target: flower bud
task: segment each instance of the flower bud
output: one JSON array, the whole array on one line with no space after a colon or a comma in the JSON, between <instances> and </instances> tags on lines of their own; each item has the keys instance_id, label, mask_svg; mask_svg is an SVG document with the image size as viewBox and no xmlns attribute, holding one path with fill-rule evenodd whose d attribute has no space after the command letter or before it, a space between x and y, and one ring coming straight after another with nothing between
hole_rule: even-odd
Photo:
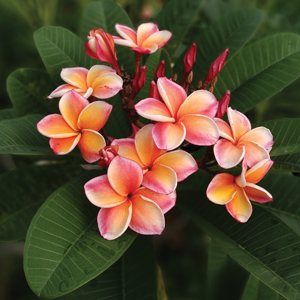
<instances>
[{"instance_id":1,"label":"flower bud","mask_svg":"<svg viewBox=\"0 0 300 300\"><path fill-rule=\"evenodd\" d=\"M161 77L164 77L165 71L165 62L166 61L162 60L156 69L154 73L154 79L156 83L157 81L157 79Z\"/></svg>"},{"instance_id":2,"label":"flower bud","mask_svg":"<svg viewBox=\"0 0 300 300\"><path fill-rule=\"evenodd\" d=\"M146 78L146 74L147 68L146 66L142 66L139 71L135 77L133 81L132 88L132 93L136 96L145 84Z\"/></svg>"},{"instance_id":3,"label":"flower bud","mask_svg":"<svg viewBox=\"0 0 300 300\"><path fill-rule=\"evenodd\" d=\"M217 109L216 117L222 119L225 114L227 110L231 96L231 94L229 90L227 90L219 102L218 111Z\"/></svg>"},{"instance_id":4,"label":"flower bud","mask_svg":"<svg viewBox=\"0 0 300 300\"><path fill-rule=\"evenodd\" d=\"M100 156L100 160L98 163L99 166L104 167L108 167L111 162L118 154L118 145L113 145L111 146L107 146L100 150L99 152Z\"/></svg>"},{"instance_id":5,"label":"flower bud","mask_svg":"<svg viewBox=\"0 0 300 300\"><path fill-rule=\"evenodd\" d=\"M193 64L194 64L196 59L196 55L197 45L194 43L193 43L186 54L183 61L184 63L184 73L187 74L192 70Z\"/></svg>"},{"instance_id":6,"label":"flower bud","mask_svg":"<svg viewBox=\"0 0 300 300\"><path fill-rule=\"evenodd\" d=\"M224 66L229 52L229 50L228 48L223 51L211 65L209 71L207 75L204 83L206 83L206 84L212 81L219 73Z\"/></svg>"},{"instance_id":7,"label":"flower bud","mask_svg":"<svg viewBox=\"0 0 300 300\"><path fill-rule=\"evenodd\" d=\"M162 100L157 87L156 83L153 81L151 81L150 86L149 98L153 98L158 100Z\"/></svg>"},{"instance_id":8,"label":"flower bud","mask_svg":"<svg viewBox=\"0 0 300 300\"><path fill-rule=\"evenodd\" d=\"M193 71L190 71L190 72L187 78L187 83L190 84L192 83L193 79Z\"/></svg>"}]
</instances>

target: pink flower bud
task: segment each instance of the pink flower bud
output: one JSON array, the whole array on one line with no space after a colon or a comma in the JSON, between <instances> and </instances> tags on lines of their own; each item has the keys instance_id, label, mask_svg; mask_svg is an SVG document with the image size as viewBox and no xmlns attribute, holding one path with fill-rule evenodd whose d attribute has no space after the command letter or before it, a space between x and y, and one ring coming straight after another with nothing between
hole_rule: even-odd
<instances>
[{"instance_id":1,"label":"pink flower bud","mask_svg":"<svg viewBox=\"0 0 300 300\"><path fill-rule=\"evenodd\" d=\"M222 119L226 112L228 108L229 103L231 96L231 94L229 90L227 90L219 102L218 111L217 109L216 117Z\"/></svg>"},{"instance_id":2,"label":"pink flower bud","mask_svg":"<svg viewBox=\"0 0 300 300\"><path fill-rule=\"evenodd\" d=\"M162 60L156 69L154 73L154 78L155 82L156 82L158 78L163 77L164 77L165 71L165 62L166 61Z\"/></svg>"},{"instance_id":3,"label":"pink flower bud","mask_svg":"<svg viewBox=\"0 0 300 300\"><path fill-rule=\"evenodd\" d=\"M212 81L219 73L224 66L229 52L229 50L228 48L223 51L211 65L208 73L206 77L205 82L206 84Z\"/></svg>"},{"instance_id":4,"label":"pink flower bud","mask_svg":"<svg viewBox=\"0 0 300 300\"><path fill-rule=\"evenodd\" d=\"M157 87L156 83L153 81L151 81L150 86L149 98L153 98L161 101L162 100Z\"/></svg>"},{"instance_id":5,"label":"pink flower bud","mask_svg":"<svg viewBox=\"0 0 300 300\"><path fill-rule=\"evenodd\" d=\"M114 68L117 64L117 58L115 50L114 41L112 37L109 33L105 33L102 29L94 29L89 32L88 36L88 41L85 45L85 49L87 54L91 57L108 63Z\"/></svg>"},{"instance_id":6,"label":"pink flower bud","mask_svg":"<svg viewBox=\"0 0 300 300\"><path fill-rule=\"evenodd\" d=\"M196 59L196 55L197 45L194 43L193 43L186 54L183 61L184 63L184 73L187 74L190 72Z\"/></svg>"},{"instance_id":7,"label":"pink flower bud","mask_svg":"<svg viewBox=\"0 0 300 300\"><path fill-rule=\"evenodd\" d=\"M132 88L132 93L136 96L145 84L146 78L146 74L147 68L146 66L142 66L139 71L135 77L133 81Z\"/></svg>"},{"instance_id":8,"label":"pink flower bud","mask_svg":"<svg viewBox=\"0 0 300 300\"><path fill-rule=\"evenodd\" d=\"M111 146L107 146L102 149L99 151L100 157L101 160L98 163L99 166L104 167L108 167L111 162L118 154L118 145L113 145Z\"/></svg>"}]
</instances>

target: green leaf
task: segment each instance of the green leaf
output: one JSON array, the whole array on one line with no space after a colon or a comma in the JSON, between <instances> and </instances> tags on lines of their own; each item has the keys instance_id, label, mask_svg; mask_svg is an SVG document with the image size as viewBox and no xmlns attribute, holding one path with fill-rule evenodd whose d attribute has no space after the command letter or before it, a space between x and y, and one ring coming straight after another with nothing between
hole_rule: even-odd
<instances>
[{"instance_id":1,"label":"green leaf","mask_svg":"<svg viewBox=\"0 0 300 300\"><path fill-rule=\"evenodd\" d=\"M168 30L172 33L172 37L168 43L164 47L170 55L171 61L174 62L180 55L182 51L186 50L186 46L182 44L186 37L189 32L189 28L190 28L200 12L204 8L205 1L193 0L188 0L184 1L180 0L173 0L168 2L160 12L154 19L153 22L157 24L160 30Z\"/></svg>"},{"instance_id":2,"label":"green leaf","mask_svg":"<svg viewBox=\"0 0 300 300\"><path fill-rule=\"evenodd\" d=\"M85 53L85 49L83 41L77 36L68 30L60 27L49 26L47 27L43 27L37 30L34 34L34 40L39 53L45 65L47 70L55 84L61 84L60 74L63 68L78 67L82 67L89 68L99 62L91 58Z\"/></svg>"},{"instance_id":3,"label":"green leaf","mask_svg":"<svg viewBox=\"0 0 300 300\"><path fill-rule=\"evenodd\" d=\"M201 172L199 172L187 179L178 189L178 203L181 209L185 211L195 223L208 233L219 245L223 250L226 253L257 278L276 291L289 299L300 299L300 289L299 285L300 273L300 265L297 263L300 258L300 236L284 222L267 209L267 205L262 206L254 205L253 214L247 223L243 224L237 222L229 215L224 206L212 204L206 197L205 192L210 178ZM293 187L282 184L280 179L274 187L278 190L282 190L291 189L295 192L299 186L299 182ZM289 198L285 195L282 199L283 202L287 202ZM274 196L274 202L278 200ZM272 189L268 191L272 193Z\"/></svg>"},{"instance_id":4,"label":"green leaf","mask_svg":"<svg viewBox=\"0 0 300 300\"><path fill-rule=\"evenodd\" d=\"M273 157L272 156L272 160L275 162L272 167L272 170L278 171L293 172L300 172L300 153L294 153L296 154L291 154L283 156Z\"/></svg>"},{"instance_id":5,"label":"green leaf","mask_svg":"<svg viewBox=\"0 0 300 300\"><path fill-rule=\"evenodd\" d=\"M154 53L154 54L150 55L146 61L145 65L147 66L146 81L144 86L136 97L136 99L137 99L141 100L149 97L150 85L151 81L154 80L154 74L156 69L161 61L164 60L165 62L166 67L165 72L165 76L169 78L172 77L172 72L170 60L168 53L163 49L159 49L159 50Z\"/></svg>"},{"instance_id":6,"label":"green leaf","mask_svg":"<svg viewBox=\"0 0 300 300\"><path fill-rule=\"evenodd\" d=\"M150 237L140 235L118 261L111 266L106 271L77 290L61 298L63 300L80 300L84 299L89 300L108 299L106 300L123 299L134 299L157 300L156 265L153 247Z\"/></svg>"},{"instance_id":7,"label":"green leaf","mask_svg":"<svg viewBox=\"0 0 300 300\"><path fill-rule=\"evenodd\" d=\"M32 166L24 166L11 171L6 172L0 175L0 188L1 192L0 205L0 241L9 241L25 239L28 227L36 211L52 192L81 172L81 168L68 165L38 166L30 165Z\"/></svg>"},{"instance_id":8,"label":"green leaf","mask_svg":"<svg viewBox=\"0 0 300 300\"><path fill-rule=\"evenodd\" d=\"M11 119L16 118L16 116L14 110L11 108L7 108L9 109L4 109L0 110L0 121L3 120L7 119Z\"/></svg>"},{"instance_id":9,"label":"green leaf","mask_svg":"<svg viewBox=\"0 0 300 300\"><path fill-rule=\"evenodd\" d=\"M267 286L261 282L255 277L252 275L250 275L246 286L242 296L241 300L262 300L260 299L267 300L281 300L285 299Z\"/></svg>"},{"instance_id":10,"label":"green leaf","mask_svg":"<svg viewBox=\"0 0 300 300\"><path fill-rule=\"evenodd\" d=\"M72 291L97 276L104 271L116 261L126 250L134 240L137 235L128 229L120 238L110 241L105 240L100 236L96 219L99 209L91 204L86 197L83 188L84 184L95 175L94 171L71 181L52 194L40 208L31 222L26 239L24 258L24 267L25 273L28 283L31 288L37 295L48 298L52 298L57 297Z\"/></svg>"},{"instance_id":11,"label":"green leaf","mask_svg":"<svg viewBox=\"0 0 300 300\"><path fill-rule=\"evenodd\" d=\"M246 8L226 15L206 28L204 29L200 27L198 22L196 22L194 27L189 36L190 40L187 44L189 45L194 41L197 45L197 58L193 69L194 71L194 82L197 83L200 79L204 80L212 62L228 47L230 51L227 59L227 63L231 60L242 47L250 40L259 24L261 23L263 16L262 12L253 8ZM184 52L179 60L180 63L175 65L176 71L178 74L182 74L183 68L183 58L185 54Z\"/></svg>"},{"instance_id":12,"label":"green leaf","mask_svg":"<svg viewBox=\"0 0 300 300\"><path fill-rule=\"evenodd\" d=\"M129 27L135 29L130 19L127 14L122 7L118 4L112 1L108 0L103 0L101 1L93 2L89 4L84 12L80 28L80 37L86 42L89 31L95 28L102 28L104 31L116 36L119 36L115 28L115 24L121 24ZM118 61L119 65L123 65L126 72L130 73L134 73L135 61L135 56L134 52L127 47L116 45L116 49Z\"/></svg>"},{"instance_id":13,"label":"green leaf","mask_svg":"<svg viewBox=\"0 0 300 300\"><path fill-rule=\"evenodd\" d=\"M2 154L6 153L15 154L46 155L53 154L53 151L50 149L48 139L40 134L37 130L36 125L43 117L43 115L30 115L19 118L11 119L0 121L0 133L1 137L0 142L0 153Z\"/></svg>"},{"instance_id":14,"label":"green leaf","mask_svg":"<svg viewBox=\"0 0 300 300\"><path fill-rule=\"evenodd\" d=\"M9 75L7 79L7 90L14 107L13 106L16 117L24 116L28 114L46 114L50 112L58 112L57 103L57 99L47 99L47 97L51 92L52 83L50 78L47 72L41 70L31 69L18 69Z\"/></svg>"},{"instance_id":15,"label":"green leaf","mask_svg":"<svg viewBox=\"0 0 300 300\"><path fill-rule=\"evenodd\" d=\"M242 112L244 112L252 108L260 102L269 98L297 79L300 75L300 36L290 33L281 33L268 36L247 46L237 53L231 61L223 68L218 77L218 82L214 92L215 95L219 100L226 91L230 90L232 94L230 106Z\"/></svg>"}]
</instances>

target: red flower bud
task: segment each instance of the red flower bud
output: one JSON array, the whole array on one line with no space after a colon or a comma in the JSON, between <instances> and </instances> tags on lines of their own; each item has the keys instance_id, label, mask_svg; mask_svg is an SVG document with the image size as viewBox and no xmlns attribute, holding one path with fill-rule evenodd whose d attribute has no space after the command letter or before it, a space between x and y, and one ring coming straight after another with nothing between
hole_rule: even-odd
<instances>
[{"instance_id":1,"label":"red flower bud","mask_svg":"<svg viewBox=\"0 0 300 300\"><path fill-rule=\"evenodd\" d=\"M186 54L183 61L184 63L184 73L187 74L190 72L196 59L196 55L197 45L194 43L193 43Z\"/></svg>"},{"instance_id":2,"label":"red flower bud","mask_svg":"<svg viewBox=\"0 0 300 300\"><path fill-rule=\"evenodd\" d=\"M111 162L118 154L118 145L114 145L112 146L107 146L102 149L99 151L100 157L101 160L98 163L99 166L104 167L108 167Z\"/></svg>"},{"instance_id":3,"label":"red flower bud","mask_svg":"<svg viewBox=\"0 0 300 300\"><path fill-rule=\"evenodd\" d=\"M146 66L142 66L139 71L135 77L133 81L132 88L132 93L136 96L145 84L146 78L146 74L147 68Z\"/></svg>"},{"instance_id":4,"label":"red flower bud","mask_svg":"<svg viewBox=\"0 0 300 300\"><path fill-rule=\"evenodd\" d=\"M216 117L222 119L225 114L228 108L229 103L231 96L231 94L229 90L227 90L219 102L218 111L217 109Z\"/></svg>"},{"instance_id":5,"label":"red flower bud","mask_svg":"<svg viewBox=\"0 0 300 300\"><path fill-rule=\"evenodd\" d=\"M152 98L162 101L161 97L158 90L156 83L153 81L151 81L150 86L149 98Z\"/></svg>"},{"instance_id":6,"label":"red flower bud","mask_svg":"<svg viewBox=\"0 0 300 300\"><path fill-rule=\"evenodd\" d=\"M164 77L165 71L165 62L166 61L162 60L156 69L154 73L154 79L156 83L157 81L157 79L161 77Z\"/></svg>"},{"instance_id":7,"label":"red flower bud","mask_svg":"<svg viewBox=\"0 0 300 300\"><path fill-rule=\"evenodd\" d=\"M224 66L229 52L229 48L225 49L211 65L209 71L207 75L204 83L206 83L206 84L212 81L219 73Z\"/></svg>"}]
</instances>

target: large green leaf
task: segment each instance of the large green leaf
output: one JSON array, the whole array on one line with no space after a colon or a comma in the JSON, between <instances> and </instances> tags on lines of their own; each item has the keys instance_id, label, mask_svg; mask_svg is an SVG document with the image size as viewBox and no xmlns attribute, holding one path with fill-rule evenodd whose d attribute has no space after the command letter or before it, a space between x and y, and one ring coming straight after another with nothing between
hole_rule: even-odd
<instances>
[{"instance_id":1,"label":"large green leaf","mask_svg":"<svg viewBox=\"0 0 300 300\"><path fill-rule=\"evenodd\" d=\"M122 7L118 4L112 1L108 0L103 0L101 1L93 2L89 4L84 12L80 28L80 37L86 42L89 31L95 28L102 28L104 31L116 36L120 36L115 29L115 24L121 24L129 27L134 29L131 21L127 14ZM134 72L135 61L135 57L134 52L127 47L121 46L116 45L117 56L119 65L123 65L126 72L130 73Z\"/></svg>"},{"instance_id":2,"label":"large green leaf","mask_svg":"<svg viewBox=\"0 0 300 300\"><path fill-rule=\"evenodd\" d=\"M212 62L228 47L230 51L227 60L227 64L252 36L263 18L263 13L257 9L251 8L246 8L226 15L219 20L213 23L208 27L204 29L200 27L198 21L195 24L189 35L190 41L186 43L189 45L194 42L197 44L197 58L193 69L194 73L194 82L197 83L200 79L204 80L207 73ZM179 60L179 64L174 65L178 74L182 74L183 66L182 60L185 54L184 52Z\"/></svg>"},{"instance_id":3,"label":"large green leaf","mask_svg":"<svg viewBox=\"0 0 300 300\"><path fill-rule=\"evenodd\" d=\"M57 99L47 99L47 96L51 93L51 89L52 83L50 78L47 72L41 70L31 69L18 69L9 75L7 79L7 90L14 107L14 111L17 117L23 116L29 114L46 114L50 112L57 112Z\"/></svg>"},{"instance_id":4,"label":"large green leaf","mask_svg":"<svg viewBox=\"0 0 300 300\"><path fill-rule=\"evenodd\" d=\"M8 109L4 109L0 110L0 121L2 120L15 118L16 116L14 110L11 108L6 108Z\"/></svg>"},{"instance_id":5,"label":"large green leaf","mask_svg":"<svg viewBox=\"0 0 300 300\"><path fill-rule=\"evenodd\" d=\"M66 300L68 299L73 300L93 300L104 299L108 300L123 299L134 299L157 300L157 289L156 274L157 270L153 248L150 237L139 235L129 249L125 252L121 258L103 273L77 290L59 299Z\"/></svg>"},{"instance_id":6,"label":"large green leaf","mask_svg":"<svg viewBox=\"0 0 300 300\"><path fill-rule=\"evenodd\" d=\"M85 175L71 181L52 194L40 208L33 219L29 228L25 243L24 266L25 274L28 282L32 290L38 295L50 298L56 297L72 291L100 274L115 262L131 244L137 235L128 229L120 238L112 241L105 240L100 236L96 219L99 209L91 204L86 197L84 192L83 185L90 179L95 176L95 172Z\"/></svg>"},{"instance_id":7,"label":"large green leaf","mask_svg":"<svg viewBox=\"0 0 300 300\"><path fill-rule=\"evenodd\" d=\"M300 265L294 262L300 260L300 235L284 222L270 211L267 205L263 206L255 205L253 214L247 223L243 224L238 223L229 215L224 206L216 205L207 200L205 193L210 178L211 177L199 172L180 185L178 189L178 200L180 208L186 212L191 217L193 221L208 233L219 245L223 250L226 253L256 277L276 291L289 299L300 299L300 290L299 285L300 275ZM295 195L300 182L297 177L298 182L292 186L292 184L284 185L280 178L273 187L277 190L285 191L288 188L294 191L290 196L283 195L282 202L293 201L291 195ZM274 203L278 200L274 195ZM273 189L268 190L273 194ZM282 175L278 173L273 176Z\"/></svg>"},{"instance_id":8,"label":"large green leaf","mask_svg":"<svg viewBox=\"0 0 300 300\"><path fill-rule=\"evenodd\" d=\"M290 33L281 33L268 36L247 46L237 53L231 61L223 68L218 77L218 82L214 93L219 100L226 91L230 90L232 94L230 106L242 112L249 110L260 102L269 98L281 90L295 80L300 76L300 36Z\"/></svg>"},{"instance_id":9,"label":"large green leaf","mask_svg":"<svg viewBox=\"0 0 300 300\"><path fill-rule=\"evenodd\" d=\"M92 59L86 54L83 41L76 35L66 29L59 27L49 26L47 27L43 27L37 30L34 34L34 40L39 53L53 81L57 84L61 84L60 73L62 68L79 67L84 67L89 69L91 66L96 64L99 62Z\"/></svg>"},{"instance_id":10,"label":"large green leaf","mask_svg":"<svg viewBox=\"0 0 300 300\"><path fill-rule=\"evenodd\" d=\"M53 154L53 151L50 149L48 139L40 134L37 130L36 125L43 117L43 115L29 115L20 118L10 119L4 120L0 122L0 133L1 137L0 142L0 153L5 154L3 153L17 154L46 155Z\"/></svg>"},{"instance_id":11,"label":"large green leaf","mask_svg":"<svg viewBox=\"0 0 300 300\"><path fill-rule=\"evenodd\" d=\"M6 172L0 175L0 188L1 192L0 205L0 241L8 241L25 239L26 233L32 218L37 210L50 194L73 177L79 174L82 169L78 167L67 165L37 166L31 165L33 166L24 166L11 171Z\"/></svg>"},{"instance_id":12,"label":"large green leaf","mask_svg":"<svg viewBox=\"0 0 300 300\"><path fill-rule=\"evenodd\" d=\"M272 157L272 159L275 162L272 167L273 170L289 172L300 172L300 153L294 153L296 154L283 155L285 156Z\"/></svg>"}]
</instances>

